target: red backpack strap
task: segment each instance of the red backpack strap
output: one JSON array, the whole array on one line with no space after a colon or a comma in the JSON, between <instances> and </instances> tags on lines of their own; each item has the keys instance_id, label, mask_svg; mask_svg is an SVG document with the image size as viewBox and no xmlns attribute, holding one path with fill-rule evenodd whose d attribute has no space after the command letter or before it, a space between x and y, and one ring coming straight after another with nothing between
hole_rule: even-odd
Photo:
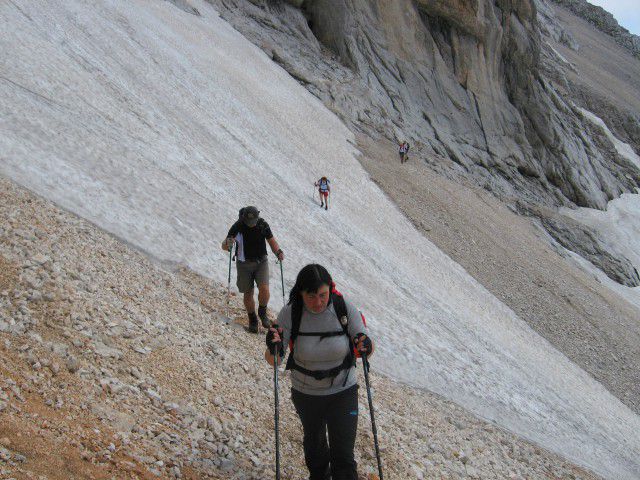
<instances>
[{"instance_id":1,"label":"red backpack strap","mask_svg":"<svg viewBox=\"0 0 640 480\"><path fill-rule=\"evenodd\" d=\"M351 338L349 337L348 330L348 323L342 324L342 318L344 317L348 319L348 314L344 298L340 292L335 288L335 283L331 286L332 300L334 304L334 308L345 334L349 339L350 344L356 357L360 359L360 353L356 350ZM366 320L362 312L359 309L358 312L366 329Z\"/></svg>"},{"instance_id":2,"label":"red backpack strap","mask_svg":"<svg viewBox=\"0 0 640 480\"><path fill-rule=\"evenodd\" d=\"M366 322L366 320L362 312L360 311L359 311L361 318L363 322L363 324L365 327L365 328L367 327Z\"/></svg>"}]
</instances>

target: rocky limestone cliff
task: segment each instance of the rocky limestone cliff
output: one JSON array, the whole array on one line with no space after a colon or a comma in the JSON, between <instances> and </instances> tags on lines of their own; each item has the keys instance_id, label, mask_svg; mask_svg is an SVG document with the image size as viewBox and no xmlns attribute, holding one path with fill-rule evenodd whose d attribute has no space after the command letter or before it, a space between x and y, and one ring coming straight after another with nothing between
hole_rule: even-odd
<instances>
[{"instance_id":1,"label":"rocky limestone cliff","mask_svg":"<svg viewBox=\"0 0 640 480\"><path fill-rule=\"evenodd\" d=\"M394 141L406 139L413 145L412 153L434 170L450 178L468 178L511 204L522 203L521 211L533 212L538 204L550 207L576 205L604 209L608 201L640 186L640 173L628 160L620 156L608 141L588 135L589 126L572 99L563 97L543 68L543 40L534 0L493 1L483 0L434 1L388 0L316 0L312 1L256 0L210 0L230 22L357 131ZM640 280L629 261L614 253L618 259L613 266L604 255L595 254L596 263L613 278L627 285L639 285ZM563 233L551 231L559 239Z\"/></svg>"},{"instance_id":2,"label":"rocky limestone cliff","mask_svg":"<svg viewBox=\"0 0 640 480\"><path fill-rule=\"evenodd\" d=\"M538 18L538 22L542 34L545 37L551 38L558 43L565 45L574 50L579 50L579 45L571 33L565 29L563 25L558 20L553 9L552 5L544 0L536 0L536 6Z\"/></svg>"},{"instance_id":3,"label":"rocky limestone cliff","mask_svg":"<svg viewBox=\"0 0 640 480\"><path fill-rule=\"evenodd\" d=\"M625 28L619 25L613 15L599 6L592 5L585 0L554 0L552 1L568 9L580 17L586 20L599 30L613 37L617 43L631 52L636 58L640 59L640 37L631 33Z\"/></svg>"},{"instance_id":4,"label":"rocky limestone cliff","mask_svg":"<svg viewBox=\"0 0 640 480\"><path fill-rule=\"evenodd\" d=\"M464 172L484 181L490 189L503 196L523 198L534 203L567 204L604 208L607 201L636 186L640 177L633 169L610 169L611 156L603 154L591 140L583 135L583 124L570 105L557 94L539 74L540 36L536 20L536 9L532 2L412 2L403 0L371 2L354 1L316 1L303 4L314 35L365 81L369 103L376 107L379 114L363 111L363 115L384 128L383 132L394 131L424 146L423 152L428 158L434 154L457 162ZM341 110L357 111L357 105L343 105Z\"/></svg>"},{"instance_id":5,"label":"rocky limestone cliff","mask_svg":"<svg viewBox=\"0 0 640 480\"><path fill-rule=\"evenodd\" d=\"M581 25L579 21L582 16L572 14L573 10L545 0L537 0L538 18L543 33L542 68L544 76L552 82L554 87L563 97L596 114L612 129L616 136L633 147L636 151L640 151L640 101L633 101L638 98L640 66L636 58L629 55L625 58L623 52L614 52L611 45L606 45L608 35L612 44L617 40L607 32L596 39L594 34L584 31L590 27ZM556 50L567 47L563 55ZM610 14L599 9L605 17L609 18ZM600 146L602 151L610 147L605 144Z\"/></svg>"}]
</instances>

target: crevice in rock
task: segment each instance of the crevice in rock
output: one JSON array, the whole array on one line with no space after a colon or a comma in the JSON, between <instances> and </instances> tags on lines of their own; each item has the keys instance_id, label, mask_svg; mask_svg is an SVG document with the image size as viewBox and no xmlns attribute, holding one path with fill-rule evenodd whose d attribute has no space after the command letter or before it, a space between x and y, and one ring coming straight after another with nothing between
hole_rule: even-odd
<instances>
[{"instance_id":1,"label":"crevice in rock","mask_svg":"<svg viewBox=\"0 0 640 480\"><path fill-rule=\"evenodd\" d=\"M202 16L198 10L198 9L189 4L188 0L165 0L172 4L177 8L189 14L197 16Z\"/></svg>"},{"instance_id":2,"label":"crevice in rock","mask_svg":"<svg viewBox=\"0 0 640 480\"><path fill-rule=\"evenodd\" d=\"M492 152L491 152L487 138L485 129L483 123L482 116L477 98L476 94L474 92L470 92L473 97L479 126L481 130L484 140L485 144L485 148L487 152L490 156L493 156Z\"/></svg>"},{"instance_id":3,"label":"crevice in rock","mask_svg":"<svg viewBox=\"0 0 640 480\"><path fill-rule=\"evenodd\" d=\"M456 52L452 45L452 26L444 19L431 16L424 11L420 9L420 17L424 26L430 34L441 57L454 76L456 76L455 58Z\"/></svg>"}]
</instances>

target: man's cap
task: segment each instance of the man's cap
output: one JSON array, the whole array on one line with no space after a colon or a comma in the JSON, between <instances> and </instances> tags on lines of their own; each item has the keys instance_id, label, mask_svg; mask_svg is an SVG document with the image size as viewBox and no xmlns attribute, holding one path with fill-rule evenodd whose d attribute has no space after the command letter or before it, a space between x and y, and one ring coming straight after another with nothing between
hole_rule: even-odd
<instances>
[{"instance_id":1,"label":"man's cap","mask_svg":"<svg viewBox=\"0 0 640 480\"><path fill-rule=\"evenodd\" d=\"M259 210L254 206L248 206L244 208L242 215L242 219L245 224L250 227L254 227L257 223L259 218Z\"/></svg>"}]
</instances>

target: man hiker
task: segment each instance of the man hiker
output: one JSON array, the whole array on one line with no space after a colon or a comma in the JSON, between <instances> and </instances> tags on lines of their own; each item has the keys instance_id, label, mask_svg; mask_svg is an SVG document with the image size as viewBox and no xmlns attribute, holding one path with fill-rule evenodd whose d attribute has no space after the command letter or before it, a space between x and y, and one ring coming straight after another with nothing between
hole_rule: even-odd
<instances>
[{"instance_id":1,"label":"man hiker","mask_svg":"<svg viewBox=\"0 0 640 480\"><path fill-rule=\"evenodd\" d=\"M313 184L318 188L320 196L321 204L320 206L323 207L324 206L326 211L328 208L328 196L331 190L330 187L330 182L327 177L323 176L316 182Z\"/></svg>"},{"instance_id":2,"label":"man hiker","mask_svg":"<svg viewBox=\"0 0 640 480\"><path fill-rule=\"evenodd\" d=\"M406 162L408 157L408 152L410 147L408 143L409 142L403 141L399 144L399 152L401 163L402 164Z\"/></svg>"},{"instance_id":3,"label":"man hiker","mask_svg":"<svg viewBox=\"0 0 640 480\"><path fill-rule=\"evenodd\" d=\"M258 333L258 315L264 328L268 328L270 324L267 314L267 305L270 297L269 284L269 269L267 257L266 243L268 243L272 251L281 263L284 259L284 255L271 231L270 227L264 219L260 218L258 209L254 206L247 206L240 210L239 218L230 228L226 238L222 243L222 249L230 252L236 244L237 286L242 295L249 320L249 332ZM254 282L258 288L258 313L256 316L254 294Z\"/></svg>"}]
</instances>

